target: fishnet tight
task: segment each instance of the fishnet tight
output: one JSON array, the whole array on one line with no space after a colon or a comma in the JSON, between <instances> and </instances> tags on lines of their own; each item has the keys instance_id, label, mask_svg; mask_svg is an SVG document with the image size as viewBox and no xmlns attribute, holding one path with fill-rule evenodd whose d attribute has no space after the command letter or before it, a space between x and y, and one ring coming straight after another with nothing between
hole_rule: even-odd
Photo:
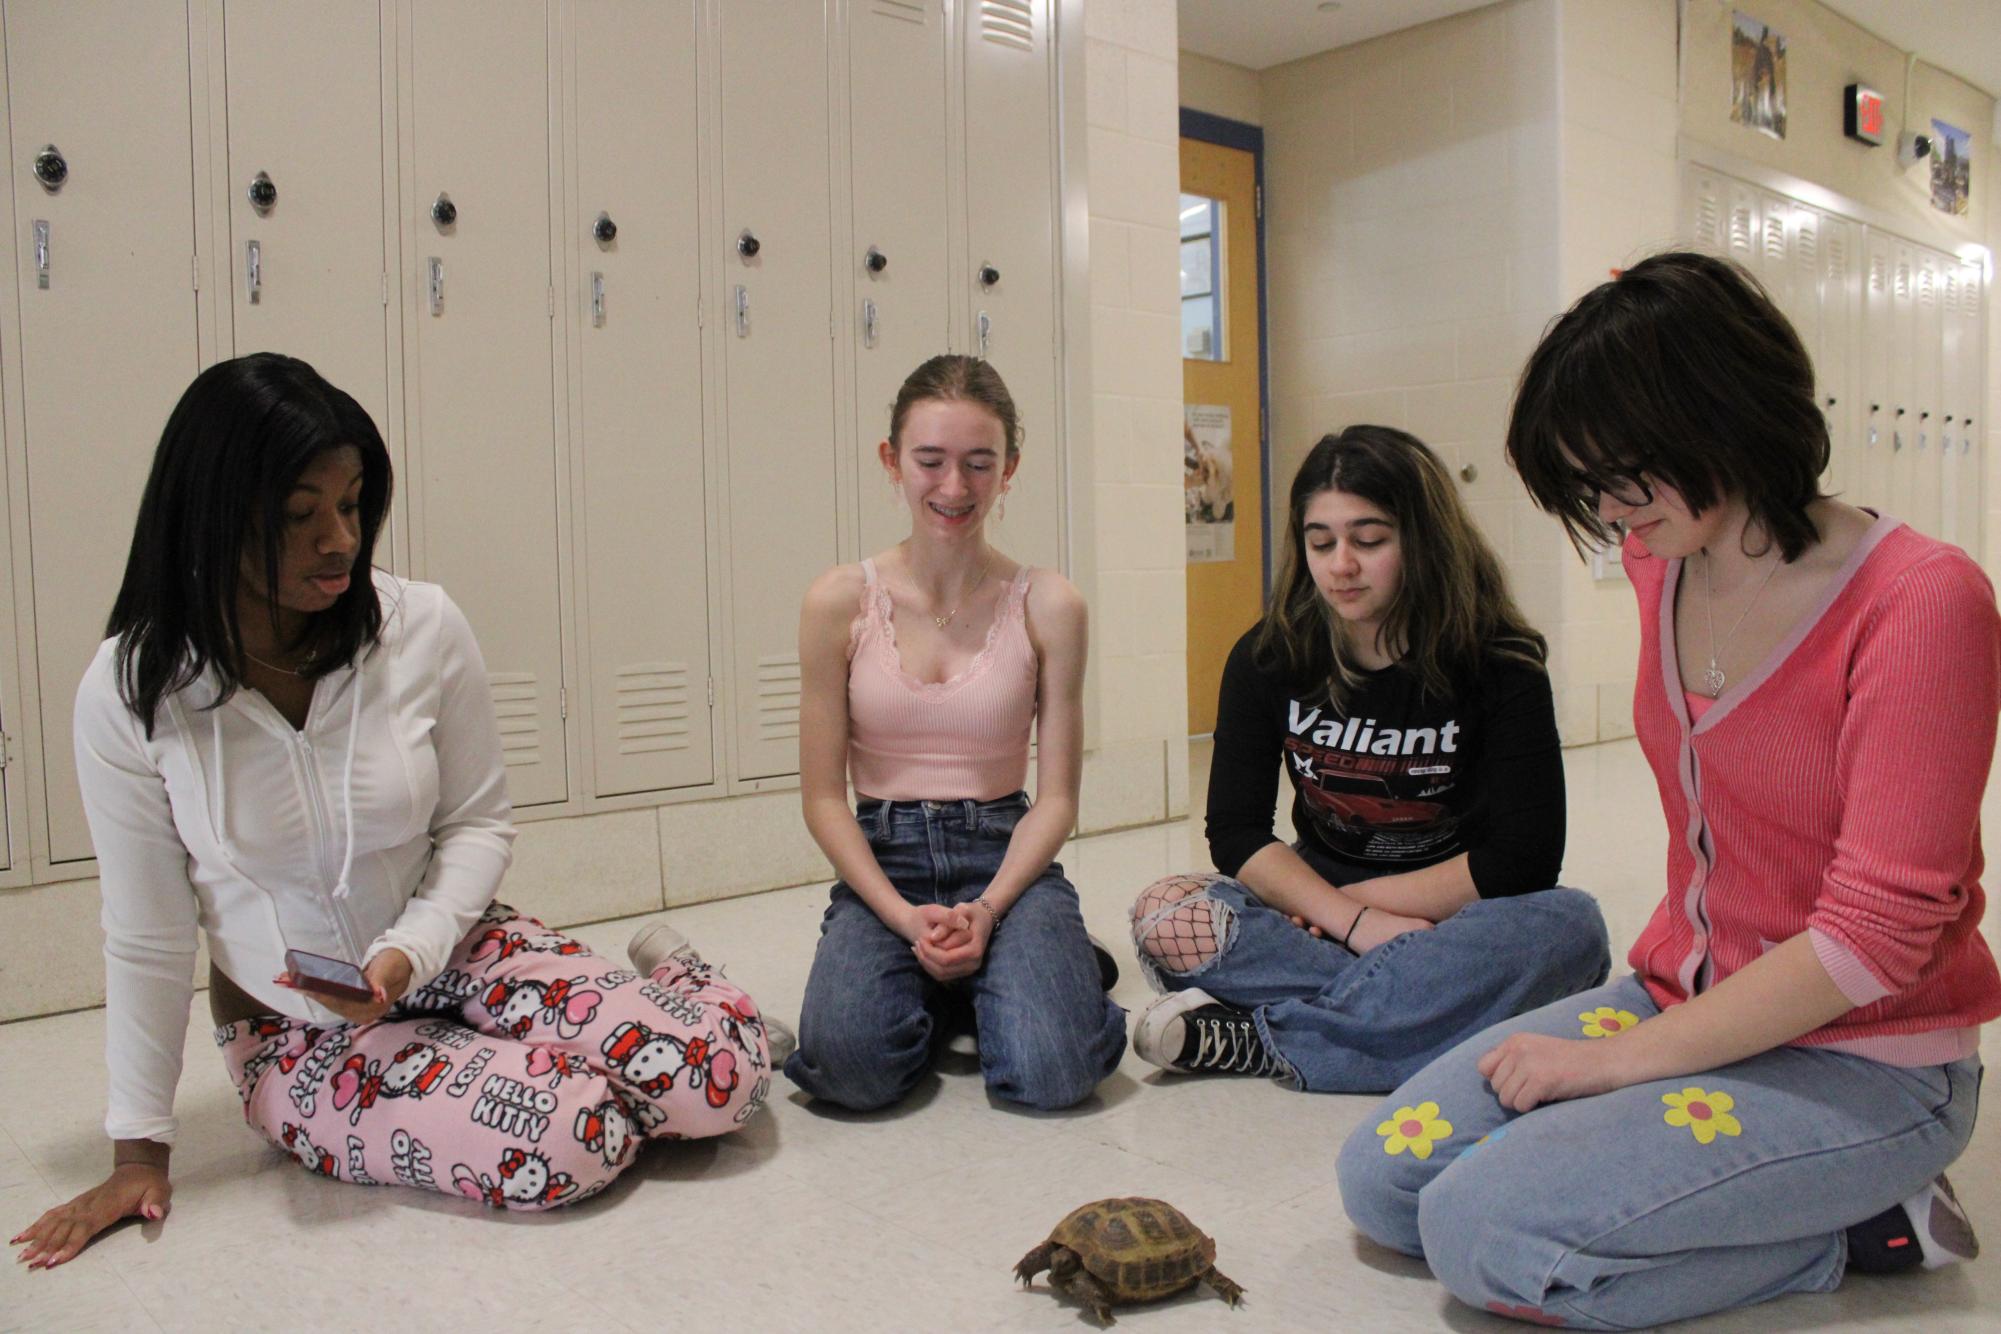
<instances>
[{"instance_id":1,"label":"fishnet tight","mask_svg":"<svg viewBox=\"0 0 2001 1334\"><path fill-rule=\"evenodd\" d=\"M1130 911L1135 946L1157 966L1166 972L1187 973L1208 962L1219 952L1225 907L1208 898L1207 889L1220 878L1212 875L1174 875L1156 881L1141 892Z\"/></svg>"}]
</instances>

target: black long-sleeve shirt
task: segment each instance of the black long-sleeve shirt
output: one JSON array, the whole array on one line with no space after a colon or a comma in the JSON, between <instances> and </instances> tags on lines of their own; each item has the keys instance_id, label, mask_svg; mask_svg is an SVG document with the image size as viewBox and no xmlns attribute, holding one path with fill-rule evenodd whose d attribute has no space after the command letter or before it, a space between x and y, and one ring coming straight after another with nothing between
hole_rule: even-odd
<instances>
[{"instance_id":1,"label":"black long-sleeve shirt","mask_svg":"<svg viewBox=\"0 0 2001 1334\"><path fill-rule=\"evenodd\" d=\"M1508 896L1552 887L1560 870L1565 838L1565 789L1551 687L1545 670L1491 653L1460 695L1446 699L1426 694L1415 674L1398 664L1367 675L1341 714L1327 704L1324 684L1303 688L1259 667L1254 658L1255 627L1240 639L1228 659L1222 681L1207 804L1207 834L1215 866L1229 876L1272 841L1281 760L1294 788L1293 822L1303 856L1334 883L1424 867L1467 852L1474 886L1482 897Z\"/></svg>"}]
</instances>

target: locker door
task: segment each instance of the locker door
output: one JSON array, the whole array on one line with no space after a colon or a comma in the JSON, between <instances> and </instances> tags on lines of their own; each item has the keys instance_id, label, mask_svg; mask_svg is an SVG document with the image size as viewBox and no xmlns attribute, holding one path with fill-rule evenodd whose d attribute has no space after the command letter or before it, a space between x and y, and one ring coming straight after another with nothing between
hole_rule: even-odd
<instances>
[{"instance_id":1,"label":"locker door","mask_svg":"<svg viewBox=\"0 0 2001 1334\"><path fill-rule=\"evenodd\" d=\"M884 481L876 447L887 433L890 408L903 379L922 361L949 348L948 193L946 135L946 20L942 0L876 0L854 9L849 33L854 254L849 257L855 292L847 336L854 349L856 384L854 447L860 514L860 552L870 555L900 540L910 529L909 511ZM871 269L870 250L882 263Z\"/></svg>"},{"instance_id":2,"label":"locker door","mask_svg":"<svg viewBox=\"0 0 2001 1334\"><path fill-rule=\"evenodd\" d=\"M1779 308L1798 329L1803 323L1798 267L1794 255L1792 224L1794 212L1792 202L1781 196L1762 191L1758 197L1759 259L1755 272Z\"/></svg>"},{"instance_id":3,"label":"locker door","mask_svg":"<svg viewBox=\"0 0 2001 1334\"><path fill-rule=\"evenodd\" d=\"M1865 268L1862 298L1862 342L1859 356L1861 393L1858 466L1851 479L1848 498L1852 503L1895 515L1890 500L1891 461L1894 456L1894 386L1891 370L1895 332L1893 314L1893 255L1889 237L1872 229L1865 229Z\"/></svg>"},{"instance_id":4,"label":"locker door","mask_svg":"<svg viewBox=\"0 0 2001 1334\"><path fill-rule=\"evenodd\" d=\"M1757 192L1752 187L1730 178L1725 186L1726 224L1723 238L1724 254L1757 274L1760 270L1760 252L1761 242Z\"/></svg>"},{"instance_id":5,"label":"locker door","mask_svg":"<svg viewBox=\"0 0 2001 1334\"><path fill-rule=\"evenodd\" d=\"M1943 484L1943 535L1981 559L1981 521L1984 505L1980 476L1980 457L1974 427L1979 411L1982 378L1980 368L1982 268L1979 264L1950 263L1943 273L1946 281L1942 358L1944 419L1939 438Z\"/></svg>"},{"instance_id":6,"label":"locker door","mask_svg":"<svg viewBox=\"0 0 2001 1334\"><path fill-rule=\"evenodd\" d=\"M523 806L566 799L555 475L546 18L541 0L426 0L408 7L411 41L411 197L406 200L414 337L411 354L412 560L419 577L441 583L465 611L480 642L493 688L514 804Z\"/></svg>"},{"instance_id":7,"label":"locker door","mask_svg":"<svg viewBox=\"0 0 2001 1334\"><path fill-rule=\"evenodd\" d=\"M76 684L95 651L120 580L138 502L161 429L175 401L199 368L193 269L195 257L187 16L180 0L97 6L49 0L11 0L5 6L19 300L30 549L48 845L53 862L87 859L93 854L75 783L70 714ZM68 170L57 189L45 188L35 173L37 158L51 145ZM40 280L37 238L46 235L46 286Z\"/></svg>"},{"instance_id":8,"label":"locker door","mask_svg":"<svg viewBox=\"0 0 2001 1334\"><path fill-rule=\"evenodd\" d=\"M806 586L837 557L836 478L827 59L824 5L795 0L734 0L720 8L722 234L718 239L723 278L733 675L735 687L736 778L752 779L792 773L797 769L799 674L796 637L798 608Z\"/></svg>"},{"instance_id":9,"label":"locker door","mask_svg":"<svg viewBox=\"0 0 2001 1334\"><path fill-rule=\"evenodd\" d=\"M1823 353L1825 317L1821 279L1822 249L1826 220L1818 210L1796 202L1787 202L1789 229L1793 238L1790 257L1793 307L1787 311L1814 367L1816 399L1826 416ZM1825 486L1829 474L1824 472L1822 480ZM1830 449L1830 471L1833 465Z\"/></svg>"},{"instance_id":10,"label":"locker door","mask_svg":"<svg viewBox=\"0 0 2001 1334\"><path fill-rule=\"evenodd\" d=\"M566 246L573 254L578 336L577 390L583 502L578 521L592 744L593 792L605 796L706 783L713 778L702 384L696 59L697 4L692 0L580 0L573 12L576 99L575 200Z\"/></svg>"},{"instance_id":11,"label":"locker door","mask_svg":"<svg viewBox=\"0 0 2001 1334\"><path fill-rule=\"evenodd\" d=\"M1055 352L1059 341L1056 245L1055 160L1051 88L1053 69L1052 9L1047 0L986 0L965 6L964 55L968 236L973 318L971 348L988 358L1008 383L1024 429L1023 454L995 540L1010 556L1032 565L1059 566L1062 554L1065 464L1059 435Z\"/></svg>"},{"instance_id":12,"label":"locker door","mask_svg":"<svg viewBox=\"0 0 2001 1334\"><path fill-rule=\"evenodd\" d=\"M1941 287L1944 267L1953 262L1928 249L1917 248L1914 255L1913 335L1909 356L1912 379L1911 425L1906 450L1912 482L1912 504L1909 522L1931 536L1942 536L1939 439L1942 423L1940 358L1944 324Z\"/></svg>"},{"instance_id":13,"label":"locker door","mask_svg":"<svg viewBox=\"0 0 2001 1334\"><path fill-rule=\"evenodd\" d=\"M1889 416L1890 451L1887 502L1891 514L1922 529L1915 507L1915 490L1912 475L1916 425L1914 361L1916 264L1911 245L1891 239L1891 336L1883 348L1890 358L1889 377L1891 400L1886 406Z\"/></svg>"},{"instance_id":14,"label":"locker door","mask_svg":"<svg viewBox=\"0 0 2001 1334\"><path fill-rule=\"evenodd\" d=\"M237 355L269 349L300 357L358 400L386 435L389 426L388 309L384 249L380 20L375 6L327 5L321 0L229 0L225 13L231 255L226 265Z\"/></svg>"},{"instance_id":15,"label":"locker door","mask_svg":"<svg viewBox=\"0 0 2001 1334\"><path fill-rule=\"evenodd\" d=\"M1857 430L1858 414L1855 365L1860 319L1855 224L1838 216L1824 215L1821 220L1819 279L1820 297L1820 341L1817 364L1819 397L1830 429L1831 455L1827 486L1848 493L1859 469Z\"/></svg>"}]
</instances>

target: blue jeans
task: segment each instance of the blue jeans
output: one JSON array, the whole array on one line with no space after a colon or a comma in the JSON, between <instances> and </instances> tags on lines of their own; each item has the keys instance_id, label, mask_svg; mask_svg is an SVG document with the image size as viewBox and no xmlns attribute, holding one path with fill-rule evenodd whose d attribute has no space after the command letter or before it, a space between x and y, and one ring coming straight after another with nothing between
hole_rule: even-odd
<instances>
[{"instance_id":1,"label":"blue jeans","mask_svg":"<svg viewBox=\"0 0 2001 1334\"><path fill-rule=\"evenodd\" d=\"M1157 967L1141 947L1141 964L1164 991L1198 987L1228 1005L1250 1011L1267 1048L1291 1068L1296 1086L1313 1092L1380 1093L1389 1090L1473 1033L1506 1018L1604 982L1610 969L1608 932L1594 898L1577 890L1558 888L1512 897L1476 900L1428 931L1407 932L1357 957L1333 940L1311 936L1235 880L1218 876L1190 900L1206 896L1218 947L1212 959L1181 973ZM1144 920L1134 922L1136 942L1147 928Z\"/></svg>"},{"instance_id":2,"label":"blue jeans","mask_svg":"<svg viewBox=\"0 0 2001 1334\"><path fill-rule=\"evenodd\" d=\"M1977 1056L1943 1066L1903 1068L1826 1050L1783 1046L1709 1072L1650 1082L1517 1114L1503 1109L1475 1067L1479 1057L1512 1032L1532 1032L1577 1039L1659 1013L1637 979L1630 976L1477 1034L1399 1088L1350 1136L1339 1158L1340 1187L1350 1219L1382 1245L1425 1260L1454 1296L1474 1306L1540 1323L1599 1329L1631 1329L1748 1305L1792 1292L1826 1292L1839 1284L1847 1262L1845 1230L1910 1197L1960 1155L1973 1129L1981 1067Z\"/></svg>"},{"instance_id":3,"label":"blue jeans","mask_svg":"<svg viewBox=\"0 0 2001 1334\"><path fill-rule=\"evenodd\" d=\"M843 882L834 884L802 1005L798 1049L785 1064L785 1075L811 1095L858 1111L882 1108L901 1100L924 1075L946 1033L940 1019L952 1005L971 1001L985 1083L995 1097L1047 1111L1081 1102L1118 1065L1126 1042L1125 1014L1101 989L1098 964L1084 927L1076 891L1052 862L1016 901L993 934L981 970L958 984L940 984L922 969L909 945ZM1016 824L1029 807L1025 794L991 801L862 802L856 815L882 870L910 904L957 905L977 898L997 873Z\"/></svg>"}]
</instances>

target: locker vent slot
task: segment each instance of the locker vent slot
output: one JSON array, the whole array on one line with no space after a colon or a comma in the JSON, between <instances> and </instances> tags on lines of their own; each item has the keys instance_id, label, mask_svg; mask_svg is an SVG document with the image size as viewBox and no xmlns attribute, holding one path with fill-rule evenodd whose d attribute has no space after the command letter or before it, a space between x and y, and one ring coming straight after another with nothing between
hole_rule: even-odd
<instances>
[{"instance_id":1,"label":"locker vent slot","mask_svg":"<svg viewBox=\"0 0 2001 1334\"><path fill-rule=\"evenodd\" d=\"M1887 259L1879 253L1870 255L1868 283L1870 291L1881 292L1887 291Z\"/></svg>"},{"instance_id":2,"label":"locker vent slot","mask_svg":"<svg viewBox=\"0 0 2001 1334\"><path fill-rule=\"evenodd\" d=\"M1738 201L1732 204L1729 222L1728 247L1731 251L1748 253L1752 249L1753 219L1749 203Z\"/></svg>"},{"instance_id":3,"label":"locker vent slot","mask_svg":"<svg viewBox=\"0 0 2001 1334\"><path fill-rule=\"evenodd\" d=\"M1700 184L1695 231L1695 238L1698 244L1720 249L1723 245L1721 206L1716 194L1715 183L1705 178Z\"/></svg>"},{"instance_id":4,"label":"locker vent slot","mask_svg":"<svg viewBox=\"0 0 2001 1334\"><path fill-rule=\"evenodd\" d=\"M688 664L680 662L650 662L627 665L616 671L616 727L618 753L633 754L690 748Z\"/></svg>"},{"instance_id":5,"label":"locker vent slot","mask_svg":"<svg viewBox=\"0 0 2001 1334\"><path fill-rule=\"evenodd\" d=\"M927 24L927 16L924 6L911 0L874 0L870 6L871 12L880 17L908 22L921 26Z\"/></svg>"},{"instance_id":6,"label":"locker vent slot","mask_svg":"<svg viewBox=\"0 0 2001 1334\"><path fill-rule=\"evenodd\" d=\"M1845 278L1848 271L1843 227L1835 226L1827 232L1823 252L1825 263L1822 271L1827 278L1837 280Z\"/></svg>"},{"instance_id":7,"label":"locker vent slot","mask_svg":"<svg viewBox=\"0 0 2001 1334\"><path fill-rule=\"evenodd\" d=\"M1927 307L1936 303L1936 272L1930 264L1920 265L1918 272L1917 297L1920 304Z\"/></svg>"},{"instance_id":8,"label":"locker vent slot","mask_svg":"<svg viewBox=\"0 0 2001 1334\"><path fill-rule=\"evenodd\" d=\"M1796 237L1796 258L1803 271L1812 272L1818 256L1819 220L1816 215L1803 213L1799 219Z\"/></svg>"},{"instance_id":9,"label":"locker vent slot","mask_svg":"<svg viewBox=\"0 0 2001 1334\"><path fill-rule=\"evenodd\" d=\"M1765 218L1764 241L1765 256L1768 262L1781 265L1786 258L1787 246L1784 216L1778 209L1769 209Z\"/></svg>"},{"instance_id":10,"label":"locker vent slot","mask_svg":"<svg viewBox=\"0 0 2001 1334\"><path fill-rule=\"evenodd\" d=\"M508 766L530 766L542 763L540 714L542 705L537 677L532 673L489 673L489 679L495 705L504 763Z\"/></svg>"},{"instance_id":11,"label":"locker vent slot","mask_svg":"<svg viewBox=\"0 0 2001 1334\"><path fill-rule=\"evenodd\" d=\"M1907 258L1900 256L1897 261L1894 274L1894 293L1896 297L1906 299L1911 296L1911 265Z\"/></svg>"},{"instance_id":12,"label":"locker vent slot","mask_svg":"<svg viewBox=\"0 0 2001 1334\"><path fill-rule=\"evenodd\" d=\"M1032 0L981 0L981 36L984 41L1032 52L1035 48L1035 38Z\"/></svg>"},{"instance_id":13,"label":"locker vent slot","mask_svg":"<svg viewBox=\"0 0 2001 1334\"><path fill-rule=\"evenodd\" d=\"M779 740L799 737L800 676L800 659L795 655L760 656L757 662L756 695L756 715L759 740Z\"/></svg>"}]
</instances>

